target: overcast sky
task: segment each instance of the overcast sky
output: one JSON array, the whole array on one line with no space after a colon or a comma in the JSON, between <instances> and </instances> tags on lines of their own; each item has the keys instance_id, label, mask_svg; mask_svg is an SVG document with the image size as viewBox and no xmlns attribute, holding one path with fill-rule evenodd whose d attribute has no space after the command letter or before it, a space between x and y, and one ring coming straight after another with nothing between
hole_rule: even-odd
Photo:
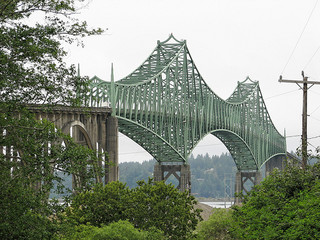
<instances>
[{"instance_id":1,"label":"overcast sky","mask_svg":"<svg viewBox=\"0 0 320 240\"><path fill-rule=\"evenodd\" d=\"M172 32L177 39L185 39L191 55L204 80L216 94L225 99L232 93L236 86L238 81L243 81L248 76L253 80L259 81L262 92L267 108L276 127L281 134L286 129L288 151L295 150L301 143L302 92L296 84L278 82L280 74L286 79L294 79L301 80L302 69L310 80L320 80L320 44L320 4L315 0L192 0L93 0L80 11L79 18L87 21L89 25L109 29L101 36L88 37L84 39L85 47L81 48L73 46L66 47L69 52L67 63L81 64L81 75L97 76L110 82L110 65L114 63L115 79L118 80L132 72L146 59L156 46L157 40L165 41ZM314 85L308 92L308 138L320 136L320 85ZM139 161L148 160L152 157L120 134L120 161ZM212 136L204 139L195 150L193 154L220 154L228 151L221 142ZM308 140L312 145L309 149L314 150L313 146L320 146L320 137Z\"/></svg>"}]
</instances>

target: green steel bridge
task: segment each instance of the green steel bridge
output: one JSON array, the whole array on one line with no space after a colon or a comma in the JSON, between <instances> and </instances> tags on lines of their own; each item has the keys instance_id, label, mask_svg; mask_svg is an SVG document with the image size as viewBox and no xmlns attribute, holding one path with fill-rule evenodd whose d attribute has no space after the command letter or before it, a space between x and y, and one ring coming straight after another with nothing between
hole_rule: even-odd
<instances>
[{"instance_id":1,"label":"green steel bridge","mask_svg":"<svg viewBox=\"0 0 320 240\"><path fill-rule=\"evenodd\" d=\"M211 134L220 139L230 152L239 171L257 171L269 160L273 158L286 155L286 139L276 129L269 115L260 90L259 83L248 78L238 84L235 90L229 98L224 100L215 94L206 83L200 74L190 54L185 41L179 41L172 35L164 42L158 41L157 46L148 58L132 73L115 83L112 68L111 82L107 82L95 76L91 79L90 92L86 97L86 106L99 107L106 103L110 104L113 110L112 115L118 119L119 131L130 138L141 146L161 164L168 162L179 163L185 163L195 147L206 135Z\"/></svg>"}]
</instances>

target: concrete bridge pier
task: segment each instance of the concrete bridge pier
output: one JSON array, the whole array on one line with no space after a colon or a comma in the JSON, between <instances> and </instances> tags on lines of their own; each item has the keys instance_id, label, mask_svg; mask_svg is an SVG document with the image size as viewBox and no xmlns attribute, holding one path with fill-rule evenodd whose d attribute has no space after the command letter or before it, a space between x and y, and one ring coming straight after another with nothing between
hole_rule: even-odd
<instances>
[{"instance_id":1,"label":"concrete bridge pier","mask_svg":"<svg viewBox=\"0 0 320 240\"><path fill-rule=\"evenodd\" d=\"M271 159L265 164L266 168L265 169L266 173L266 177L270 175L271 172L275 169L284 170L286 163L286 157L284 156L276 156Z\"/></svg>"},{"instance_id":2,"label":"concrete bridge pier","mask_svg":"<svg viewBox=\"0 0 320 240\"><path fill-rule=\"evenodd\" d=\"M154 181L165 181L172 175L174 175L177 180L179 181L179 184L177 188L182 192L187 191L191 192L191 176L190 165L186 164L180 165L162 165L158 163L154 166Z\"/></svg>"},{"instance_id":3,"label":"concrete bridge pier","mask_svg":"<svg viewBox=\"0 0 320 240\"><path fill-rule=\"evenodd\" d=\"M119 173L118 152L118 120L117 118L112 116L108 116L106 120L106 151L108 154L108 159L106 159L105 163L109 165L105 167L105 184L109 183L107 182L118 181L119 179Z\"/></svg>"},{"instance_id":4,"label":"concrete bridge pier","mask_svg":"<svg viewBox=\"0 0 320 240\"><path fill-rule=\"evenodd\" d=\"M248 193L249 190L247 189L245 183L248 181L252 182L254 186L260 183L262 179L262 175L260 171L258 170L256 171L250 171L246 172L242 171L238 171L236 174L235 187L235 192L239 194L240 193ZM241 203L241 199L238 197L236 197L235 200L235 204L237 204Z\"/></svg>"}]
</instances>

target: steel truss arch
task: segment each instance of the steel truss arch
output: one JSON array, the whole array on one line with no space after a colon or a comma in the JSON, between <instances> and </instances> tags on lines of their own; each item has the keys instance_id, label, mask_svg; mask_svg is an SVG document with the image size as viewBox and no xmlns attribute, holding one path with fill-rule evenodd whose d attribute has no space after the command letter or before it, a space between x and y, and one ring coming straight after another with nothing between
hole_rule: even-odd
<instances>
[{"instance_id":1,"label":"steel truss arch","mask_svg":"<svg viewBox=\"0 0 320 240\"><path fill-rule=\"evenodd\" d=\"M126 136L135 142L143 148L159 162L159 159L165 159L161 162L175 162L179 159L183 159L183 156L179 152L175 150L174 146L173 146L160 136L149 129L135 122L119 117L118 120L119 131ZM148 144L145 143L148 142Z\"/></svg>"},{"instance_id":2,"label":"steel truss arch","mask_svg":"<svg viewBox=\"0 0 320 240\"><path fill-rule=\"evenodd\" d=\"M204 81L195 64L188 49L185 41L179 41L171 34L168 39L162 42L158 41L157 46L147 59L135 70L129 75L118 81L113 81L113 71L111 82L106 82L96 76L91 79L90 92L83 98L88 106L101 106L109 103L113 109L113 115L119 119L119 130L143 147L160 162L174 161L185 163L196 145L205 136L211 133L218 137L227 147L234 158L239 170L257 170L272 156L279 154L286 154L285 138L279 133L272 122L264 102L258 82L248 78L238 84L236 88L229 98L224 100L214 93ZM165 146L165 154L161 154L162 148L153 145ZM145 134L139 133L138 128Z\"/></svg>"},{"instance_id":3,"label":"steel truss arch","mask_svg":"<svg viewBox=\"0 0 320 240\"><path fill-rule=\"evenodd\" d=\"M238 170L258 170L258 165L254 155L248 145L241 136L231 131L223 129L217 129L219 130L214 130L211 134L218 138L226 147L229 151L234 160Z\"/></svg>"}]
</instances>

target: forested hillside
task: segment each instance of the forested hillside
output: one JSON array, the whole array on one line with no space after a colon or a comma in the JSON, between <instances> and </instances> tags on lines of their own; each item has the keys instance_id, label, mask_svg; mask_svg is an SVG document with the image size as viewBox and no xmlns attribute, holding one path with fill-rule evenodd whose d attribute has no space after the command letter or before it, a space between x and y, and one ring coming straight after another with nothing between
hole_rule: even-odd
<instances>
[{"instance_id":1,"label":"forested hillside","mask_svg":"<svg viewBox=\"0 0 320 240\"><path fill-rule=\"evenodd\" d=\"M234 180L236 169L234 162L230 154L226 153L219 156L199 155L195 158L192 154L189 160L191 171L192 193L198 197L204 197L221 198L225 197L225 189L232 188L234 187ZM155 160L150 160L142 163L134 162L119 163L119 169L120 181L126 183L130 188L137 187L136 181L144 179L147 180L148 178L153 176L153 171ZM175 179L171 178L168 180L176 184Z\"/></svg>"}]
</instances>

